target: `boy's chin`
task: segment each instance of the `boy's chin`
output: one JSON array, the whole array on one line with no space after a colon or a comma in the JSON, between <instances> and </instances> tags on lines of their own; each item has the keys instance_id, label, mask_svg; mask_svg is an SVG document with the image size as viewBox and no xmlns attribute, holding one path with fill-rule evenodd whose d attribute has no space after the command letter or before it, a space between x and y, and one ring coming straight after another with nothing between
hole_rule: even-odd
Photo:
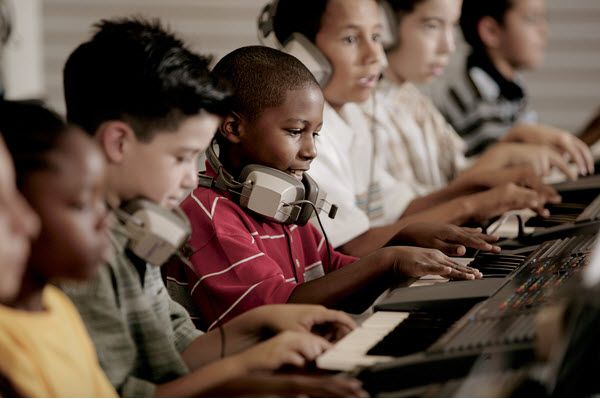
<instances>
[{"instance_id":1,"label":"boy's chin","mask_svg":"<svg viewBox=\"0 0 600 399\"><path fill-rule=\"evenodd\" d=\"M417 85L425 85L430 83L442 76L442 75L435 74L431 73L414 79L409 79L410 82Z\"/></svg>"},{"instance_id":2,"label":"boy's chin","mask_svg":"<svg viewBox=\"0 0 600 399\"><path fill-rule=\"evenodd\" d=\"M160 202L159 205L169 210L172 210L178 207L181 201L179 199L171 198L167 198Z\"/></svg>"}]
</instances>

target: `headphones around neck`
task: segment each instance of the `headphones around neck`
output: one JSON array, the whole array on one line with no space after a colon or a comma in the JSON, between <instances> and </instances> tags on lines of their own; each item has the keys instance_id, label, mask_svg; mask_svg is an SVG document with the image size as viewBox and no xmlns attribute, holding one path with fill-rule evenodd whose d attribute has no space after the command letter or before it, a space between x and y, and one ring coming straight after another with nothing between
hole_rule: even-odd
<instances>
[{"instance_id":1,"label":"headphones around neck","mask_svg":"<svg viewBox=\"0 0 600 399\"><path fill-rule=\"evenodd\" d=\"M285 43L281 43L277 38L274 31L274 19L277 12L277 8L279 0L274 0L267 3L260 12L258 19L258 37L260 44L266 46L280 50L297 58L312 72L322 89L327 84L331 77L333 72L332 66L323 53L319 50L317 46L301 33L294 32ZM382 43L385 50L394 46L396 42L397 33L395 30L395 19L393 13L389 5L385 1L381 1L380 6L383 23L383 28ZM383 70L387 65L387 59L383 53L380 61Z\"/></svg>"},{"instance_id":2,"label":"headphones around neck","mask_svg":"<svg viewBox=\"0 0 600 399\"><path fill-rule=\"evenodd\" d=\"M178 207L171 210L165 208L151 201L144 199L136 199L127 202L117 209L112 210L123 225L125 234L128 239L127 248L144 261L156 266L161 266L173 255L177 253L187 241L191 233L191 227L188 219L184 212Z\"/></svg>"},{"instance_id":3,"label":"headphones around neck","mask_svg":"<svg viewBox=\"0 0 600 399\"><path fill-rule=\"evenodd\" d=\"M334 218L337 211L337 206L329 203L326 199L326 194L306 172L301 181L279 170L261 165L249 164L242 169L240 176L236 179L224 169L214 149L217 140L213 140L205 153L209 164L217 174L216 178L199 172L199 185L208 188L215 188L233 193L233 200L242 207L273 221L283 224L296 224L301 226L307 224L314 212L326 211L330 218Z\"/></svg>"}]
</instances>

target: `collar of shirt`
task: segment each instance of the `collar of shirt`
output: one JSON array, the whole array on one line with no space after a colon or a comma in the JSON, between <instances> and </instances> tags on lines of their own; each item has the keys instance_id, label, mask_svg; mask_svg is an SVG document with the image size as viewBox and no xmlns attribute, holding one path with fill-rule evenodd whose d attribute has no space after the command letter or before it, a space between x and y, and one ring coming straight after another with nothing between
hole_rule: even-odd
<instances>
[{"instance_id":1,"label":"collar of shirt","mask_svg":"<svg viewBox=\"0 0 600 399\"><path fill-rule=\"evenodd\" d=\"M524 89L518 84L518 80L508 80L499 72L485 52L479 51L474 51L467 57L467 70L471 70L473 68L479 68L489 75L498 86L499 90L501 96L511 101L521 99L525 97Z\"/></svg>"}]
</instances>

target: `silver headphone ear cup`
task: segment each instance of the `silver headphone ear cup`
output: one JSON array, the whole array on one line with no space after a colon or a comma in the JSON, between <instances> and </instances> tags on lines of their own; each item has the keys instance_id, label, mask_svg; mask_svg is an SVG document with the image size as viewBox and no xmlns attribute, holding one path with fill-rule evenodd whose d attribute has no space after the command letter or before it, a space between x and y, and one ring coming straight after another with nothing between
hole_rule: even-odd
<instances>
[{"instance_id":1,"label":"silver headphone ear cup","mask_svg":"<svg viewBox=\"0 0 600 399\"><path fill-rule=\"evenodd\" d=\"M239 198L239 205L257 214L282 224L289 224L296 223L299 214L301 210L301 204L296 204L296 202L304 199L305 195L305 189L303 184L294 177L282 171L262 165L250 164L243 168L238 181L244 183Z\"/></svg>"},{"instance_id":2,"label":"silver headphone ear cup","mask_svg":"<svg viewBox=\"0 0 600 399\"><path fill-rule=\"evenodd\" d=\"M384 0L379 2L380 11L382 24L383 25L382 34L382 43L384 50L388 51L393 49L398 46L397 16L396 16L394 11L390 5Z\"/></svg>"},{"instance_id":3,"label":"silver headphone ear cup","mask_svg":"<svg viewBox=\"0 0 600 399\"><path fill-rule=\"evenodd\" d=\"M281 50L295 57L302 62L313 75L321 87L325 87L333 74L333 70L331 64L324 55L317 47L316 45L309 40L304 35L297 33L293 33L290 39L285 44Z\"/></svg>"},{"instance_id":4,"label":"silver headphone ear cup","mask_svg":"<svg viewBox=\"0 0 600 399\"><path fill-rule=\"evenodd\" d=\"M260 44L266 46L282 51L295 57L303 63L311 72L321 87L325 87L332 75L332 67L330 63L317 46L300 33L293 33L291 37L285 43L281 43L276 37L274 30L274 18L277 12L278 0L273 0L265 5L262 9L257 20L257 34Z\"/></svg>"},{"instance_id":5,"label":"silver headphone ear cup","mask_svg":"<svg viewBox=\"0 0 600 399\"><path fill-rule=\"evenodd\" d=\"M281 49L282 46L277 39L274 32L273 21L277 8L278 0L269 1L262 9L257 19L257 34L259 42L261 45L277 49Z\"/></svg>"},{"instance_id":6,"label":"silver headphone ear cup","mask_svg":"<svg viewBox=\"0 0 600 399\"><path fill-rule=\"evenodd\" d=\"M153 202L145 199L135 199L123 204L121 208L115 212L123 225L124 232L128 239L127 247L135 254L148 263L159 266L165 262L185 244L191 233L191 227L188 219L181 209L168 210Z\"/></svg>"}]
</instances>

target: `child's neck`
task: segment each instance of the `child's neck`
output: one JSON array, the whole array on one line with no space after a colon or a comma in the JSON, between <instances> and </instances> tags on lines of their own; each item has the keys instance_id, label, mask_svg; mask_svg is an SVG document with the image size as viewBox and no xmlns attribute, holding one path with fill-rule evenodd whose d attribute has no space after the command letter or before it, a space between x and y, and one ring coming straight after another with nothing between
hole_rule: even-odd
<instances>
[{"instance_id":1,"label":"child's neck","mask_svg":"<svg viewBox=\"0 0 600 399\"><path fill-rule=\"evenodd\" d=\"M344 104L335 104L331 102L328 102L328 103L335 112L339 114Z\"/></svg>"},{"instance_id":2,"label":"child's neck","mask_svg":"<svg viewBox=\"0 0 600 399\"><path fill-rule=\"evenodd\" d=\"M43 291L47 284L47 280L35 275L27 270L23 278L20 291L16 298L9 306L16 309L33 312L37 312L44 311L43 300L42 301Z\"/></svg>"},{"instance_id":3,"label":"child's neck","mask_svg":"<svg viewBox=\"0 0 600 399\"><path fill-rule=\"evenodd\" d=\"M407 81L399 75L389 66L384 70L384 77L392 82L396 84L401 85Z\"/></svg>"},{"instance_id":4,"label":"child's neck","mask_svg":"<svg viewBox=\"0 0 600 399\"><path fill-rule=\"evenodd\" d=\"M323 90L325 99L328 105L339 114L341 110L346 103L347 102L342 102L340 103L336 101L331 101L332 97L335 97L328 94L330 94L327 87Z\"/></svg>"},{"instance_id":5,"label":"child's neck","mask_svg":"<svg viewBox=\"0 0 600 399\"><path fill-rule=\"evenodd\" d=\"M236 179L241 173L243 166L241 160L242 158L240 153L234 148L229 148L226 150L220 152L219 159L225 171L226 171ZM219 172L216 169L215 172Z\"/></svg>"},{"instance_id":6,"label":"child's neck","mask_svg":"<svg viewBox=\"0 0 600 399\"><path fill-rule=\"evenodd\" d=\"M488 54L490 60L494 66L503 77L509 81L513 81L515 79L516 71L514 67L503 57L493 51L489 51Z\"/></svg>"}]
</instances>

